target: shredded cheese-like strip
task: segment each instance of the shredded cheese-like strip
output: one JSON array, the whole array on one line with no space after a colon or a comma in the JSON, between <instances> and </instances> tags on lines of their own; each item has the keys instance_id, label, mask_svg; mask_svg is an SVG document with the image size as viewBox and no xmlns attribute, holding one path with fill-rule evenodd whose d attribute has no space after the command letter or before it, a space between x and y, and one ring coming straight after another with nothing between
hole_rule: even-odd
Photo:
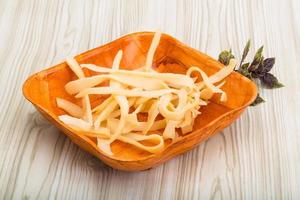
<instances>
[{"instance_id":1,"label":"shredded cheese-like strip","mask_svg":"<svg viewBox=\"0 0 300 200\"><path fill-rule=\"evenodd\" d=\"M89 94L99 94L103 95L105 94L118 95L122 95L130 97L139 97L156 98L161 96L165 94L171 93L177 90L173 89L166 89L151 91L145 91L141 89L125 89L114 87L95 87L93 88L88 88L79 93L74 97L79 98L81 98Z\"/></svg>"},{"instance_id":2,"label":"shredded cheese-like strip","mask_svg":"<svg viewBox=\"0 0 300 200\"><path fill-rule=\"evenodd\" d=\"M76 75L79 79L82 78L86 77L85 76L84 73L81 69L81 68L75 59L73 58L68 57L66 60L67 63L71 69Z\"/></svg>"},{"instance_id":3,"label":"shredded cheese-like strip","mask_svg":"<svg viewBox=\"0 0 300 200\"><path fill-rule=\"evenodd\" d=\"M217 87L213 85L213 84L209 78L204 71L197 67L191 67L190 69L189 67L188 73L191 73L192 71L196 71L200 73L203 79L204 84L214 93L221 93L221 101L226 101L227 95L226 97L226 93Z\"/></svg>"},{"instance_id":4,"label":"shredded cheese-like strip","mask_svg":"<svg viewBox=\"0 0 300 200\"><path fill-rule=\"evenodd\" d=\"M215 83L220 81L224 79L224 77L226 77L231 74L234 69L236 65L236 60L232 59L229 62L229 64L211 76L209 78L211 83Z\"/></svg>"},{"instance_id":5,"label":"shredded cheese-like strip","mask_svg":"<svg viewBox=\"0 0 300 200\"><path fill-rule=\"evenodd\" d=\"M143 135L132 133L130 133L123 136L123 135L118 137L119 140L123 142L131 144L139 148L151 153L155 153L160 151L163 149L164 145L164 141L162 137L160 135L156 134L147 135ZM157 142L157 144L153 146L148 146L144 145L139 141L146 141L148 140Z\"/></svg>"},{"instance_id":6,"label":"shredded cheese-like strip","mask_svg":"<svg viewBox=\"0 0 300 200\"><path fill-rule=\"evenodd\" d=\"M74 117L81 118L83 116L83 112L82 108L75 104L71 102L61 98L56 98L56 102L58 107L64 110Z\"/></svg>"},{"instance_id":7,"label":"shredded cheese-like strip","mask_svg":"<svg viewBox=\"0 0 300 200\"><path fill-rule=\"evenodd\" d=\"M92 114L90 102L88 95L85 95L82 100L83 104L84 116L82 117L86 119L84 120L87 120L91 127L92 123ZM67 58L66 61L69 66L71 69L78 77L80 79L85 77L84 73L79 65L75 59L71 58Z\"/></svg>"},{"instance_id":8,"label":"shredded cheese-like strip","mask_svg":"<svg viewBox=\"0 0 300 200\"><path fill-rule=\"evenodd\" d=\"M144 77L135 77L133 80L131 75L123 74L115 74L113 75L99 75L80 79L72 81L65 85L65 90L70 94L75 94L84 90L98 85L102 83L107 80L113 80L125 85L137 88L139 88L152 91L153 90L166 89L169 87L163 81L152 78ZM140 83L145 83L141 85Z\"/></svg>"},{"instance_id":9,"label":"shredded cheese-like strip","mask_svg":"<svg viewBox=\"0 0 300 200\"><path fill-rule=\"evenodd\" d=\"M100 140L99 142L102 143L104 143L104 145L100 145L100 147L104 147L106 148L102 149L104 152L107 151L106 153L110 154L111 153L110 146L109 147L105 145L109 145L122 134L122 130L125 126L127 115L128 117L129 109L129 105L128 100L125 96L121 95L113 95L113 97L116 101L118 104L120 108L120 120L110 139L107 141ZM118 70L122 56L122 51L119 51L115 57L112 68L114 70ZM121 84L112 80L111 79L110 84L111 86L117 88L122 88Z\"/></svg>"},{"instance_id":10,"label":"shredded cheese-like strip","mask_svg":"<svg viewBox=\"0 0 300 200\"><path fill-rule=\"evenodd\" d=\"M189 76L184 75L180 74L168 73L163 73L151 72L139 71L119 70L113 70L109 68L102 67L91 64L81 64L81 67L86 68L95 72L103 73L118 74L123 74L130 75L133 77L144 77L155 78L155 79L164 81L166 84L170 85L175 88L179 88L186 87L192 88L194 85L194 79Z\"/></svg>"},{"instance_id":11,"label":"shredded cheese-like strip","mask_svg":"<svg viewBox=\"0 0 300 200\"><path fill-rule=\"evenodd\" d=\"M145 68L146 71L150 71L152 65L154 54L156 50L156 49L158 46L160 41L161 33L160 31L157 31L154 35L153 39L147 54Z\"/></svg>"},{"instance_id":12,"label":"shredded cheese-like strip","mask_svg":"<svg viewBox=\"0 0 300 200\"><path fill-rule=\"evenodd\" d=\"M69 116L70 115L62 115L58 117L61 121L70 126L71 126L82 129L82 130L87 131L90 129L90 124L85 121L84 120Z\"/></svg>"},{"instance_id":13,"label":"shredded cheese-like strip","mask_svg":"<svg viewBox=\"0 0 300 200\"><path fill-rule=\"evenodd\" d=\"M66 92L83 100L82 108L73 103L57 97L57 106L71 115L63 115L59 116L59 120L73 129L77 130L79 134L97 139L97 145L100 151L109 156L114 156L114 152L111 148L111 144L116 140L127 143L150 153L155 153L164 149L164 140L169 139L173 140L192 131L196 118L200 114L199 107L207 105L214 94L219 92L221 95L220 101L226 101L227 97L225 92L220 88L226 83L221 81L233 71L236 64L235 60L230 60L229 64L211 76L207 76L205 72L197 67L190 67L185 74L163 73L159 73L151 68L156 50L160 42L161 32L156 32L153 38L147 54L145 65L133 71L120 69L120 65L123 54L121 50L117 52L112 64L111 68L103 67L90 64L78 64L75 59L69 57L66 61L69 66L79 79L71 81L65 85ZM109 95L105 100L91 108L89 95ZM99 74L85 78L82 68L83 68L100 73ZM193 72L199 73L203 81L196 82L197 78L190 77ZM102 85L100 84L109 82L109 85ZM139 116L147 114L142 119Z\"/></svg>"}]
</instances>

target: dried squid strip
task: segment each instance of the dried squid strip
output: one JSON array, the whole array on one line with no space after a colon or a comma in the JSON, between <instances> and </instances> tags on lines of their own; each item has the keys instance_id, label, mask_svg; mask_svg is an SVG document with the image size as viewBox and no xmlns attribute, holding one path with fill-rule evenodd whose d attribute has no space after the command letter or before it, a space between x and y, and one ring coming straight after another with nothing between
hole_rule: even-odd
<instances>
[{"instance_id":1,"label":"dried squid strip","mask_svg":"<svg viewBox=\"0 0 300 200\"><path fill-rule=\"evenodd\" d=\"M74 117L81 118L83 116L83 112L82 108L75 104L71 102L61 98L56 98L56 102L58 107L64 110Z\"/></svg>"},{"instance_id":2,"label":"dried squid strip","mask_svg":"<svg viewBox=\"0 0 300 200\"><path fill-rule=\"evenodd\" d=\"M91 108L89 97L88 95L84 95L82 100L83 108L83 118L88 121L89 125L92 126L93 121L92 117L92 113ZM71 69L78 77L80 79L85 77L84 73L78 63L74 58L67 58L66 61L69 66Z\"/></svg>"},{"instance_id":3,"label":"dried squid strip","mask_svg":"<svg viewBox=\"0 0 300 200\"><path fill-rule=\"evenodd\" d=\"M158 80L164 81L167 85L172 85L172 87L176 88L180 88L185 87L192 88L194 84L194 80L190 77L185 75L180 74L168 73L147 72L139 71L119 70L114 70L110 68L102 67L96 65L90 64L81 64L81 67L86 68L93 71L102 73L119 74L123 74L130 75L133 77L139 77L137 76L143 77L154 78Z\"/></svg>"},{"instance_id":4,"label":"dried squid strip","mask_svg":"<svg viewBox=\"0 0 300 200\"><path fill-rule=\"evenodd\" d=\"M103 95L105 94L118 95L122 95L130 97L142 97L153 98L157 98L165 94L171 93L177 91L174 89L166 89L151 91L146 91L139 89L125 89L113 87L95 87L93 88L88 88L79 93L74 97L79 98L80 98L86 95L91 94L99 94Z\"/></svg>"}]
</instances>

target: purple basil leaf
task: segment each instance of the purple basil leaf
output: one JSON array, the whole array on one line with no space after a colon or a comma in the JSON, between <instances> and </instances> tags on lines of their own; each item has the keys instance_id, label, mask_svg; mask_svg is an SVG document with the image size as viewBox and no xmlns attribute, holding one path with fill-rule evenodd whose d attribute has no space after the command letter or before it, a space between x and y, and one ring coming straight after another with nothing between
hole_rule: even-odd
<instances>
[{"instance_id":1,"label":"purple basil leaf","mask_svg":"<svg viewBox=\"0 0 300 200\"><path fill-rule=\"evenodd\" d=\"M278 82L279 84L278 80L273 74L269 73L265 73L263 77L260 78L260 79L263 83L265 85L270 88L274 88L278 87Z\"/></svg>"},{"instance_id":2,"label":"purple basil leaf","mask_svg":"<svg viewBox=\"0 0 300 200\"><path fill-rule=\"evenodd\" d=\"M260 75L258 73L254 72L252 72L251 75L253 78L260 78Z\"/></svg>"},{"instance_id":3,"label":"purple basil leaf","mask_svg":"<svg viewBox=\"0 0 300 200\"><path fill-rule=\"evenodd\" d=\"M264 71L264 67L263 63L265 62L261 62L258 67L255 71L255 73L260 75L263 76L265 72Z\"/></svg>"},{"instance_id":4,"label":"purple basil leaf","mask_svg":"<svg viewBox=\"0 0 300 200\"><path fill-rule=\"evenodd\" d=\"M264 60L263 63L263 67L262 71L265 72L269 72L273 67L275 63L275 58L268 58Z\"/></svg>"}]
</instances>

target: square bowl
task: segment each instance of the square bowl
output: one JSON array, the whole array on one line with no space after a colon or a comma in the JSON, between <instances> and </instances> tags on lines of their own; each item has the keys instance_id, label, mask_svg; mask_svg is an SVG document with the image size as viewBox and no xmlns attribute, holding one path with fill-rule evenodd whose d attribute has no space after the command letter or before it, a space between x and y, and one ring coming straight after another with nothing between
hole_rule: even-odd
<instances>
[{"instance_id":1,"label":"square bowl","mask_svg":"<svg viewBox=\"0 0 300 200\"><path fill-rule=\"evenodd\" d=\"M231 73L225 80L226 82L222 89L227 93L228 99L226 102L219 102L219 95L214 95L207 106L200 108L201 114L196 118L192 132L181 136L172 141L166 139L164 149L157 153L152 154L136 148L128 144L118 141L112 143L113 156L109 156L105 154L97 147L96 140L84 135L77 131L65 125L58 118L59 115L65 114L65 112L57 107L56 102L56 97L64 98L79 105L81 102L65 92L64 85L70 81L77 78L65 62L64 62L32 75L26 81L23 86L23 93L26 99L30 101L42 115L69 137L75 144L97 157L110 166L117 169L129 171L135 171L148 169L158 165L168 160L193 148L206 139L228 126L239 117L246 107L252 103L257 95L257 86L250 80L236 72ZM118 50L123 50L123 57L120 65L122 69L132 70L143 66L145 62L148 49L151 43L154 32L137 32L122 37L103 46L90 50L75 57L80 64L86 63L110 67ZM197 66L210 75L218 71L224 66L216 60L184 44L172 37L166 34L162 34L161 39L153 60L153 68L160 72L168 72L184 74L190 66ZM99 95L90 95L92 107L99 101ZM84 70L86 76L93 75L94 72Z\"/></svg>"}]
</instances>

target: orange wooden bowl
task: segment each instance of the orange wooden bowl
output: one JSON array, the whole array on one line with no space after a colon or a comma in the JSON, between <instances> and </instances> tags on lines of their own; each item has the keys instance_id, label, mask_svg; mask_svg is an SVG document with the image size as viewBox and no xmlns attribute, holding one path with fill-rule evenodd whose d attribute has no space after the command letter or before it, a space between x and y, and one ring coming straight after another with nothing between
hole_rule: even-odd
<instances>
[{"instance_id":1,"label":"orange wooden bowl","mask_svg":"<svg viewBox=\"0 0 300 200\"><path fill-rule=\"evenodd\" d=\"M97 148L95 139L83 135L67 126L58 120L58 116L65 112L58 108L55 101L56 97L61 97L79 104L79 101L65 92L64 85L71 80L77 79L65 62L35 74L28 78L23 86L23 92L25 97L51 122L66 134L71 140L82 148L100 159L105 163L110 166L117 169L129 171L135 171L149 169L193 148L200 143L229 125L240 116L247 106L253 102L257 95L257 89L255 84L251 81L238 73L234 72L226 78L226 84L222 87L228 96L227 102L220 102L216 94L208 105L200 108L201 114L196 118L193 132L179 137L172 142L166 141L165 148L159 153L152 154L116 140L112 145L112 150L115 156L109 157ZM126 69L134 69L142 66L145 62L147 52L153 37L153 33L147 32L140 32L127 35L103 46L88 51L75 57L79 63L90 63L102 66L111 66L114 58L118 50L123 50L123 57L120 67ZM156 51L153 63L153 67L160 72L184 73L191 66L198 66L209 75L214 73L224 66L221 63L202 53L185 45L169 35L163 34L160 41L160 44ZM95 95L91 95L92 107L101 97ZM93 75L92 71L84 71L88 75Z\"/></svg>"}]
</instances>

